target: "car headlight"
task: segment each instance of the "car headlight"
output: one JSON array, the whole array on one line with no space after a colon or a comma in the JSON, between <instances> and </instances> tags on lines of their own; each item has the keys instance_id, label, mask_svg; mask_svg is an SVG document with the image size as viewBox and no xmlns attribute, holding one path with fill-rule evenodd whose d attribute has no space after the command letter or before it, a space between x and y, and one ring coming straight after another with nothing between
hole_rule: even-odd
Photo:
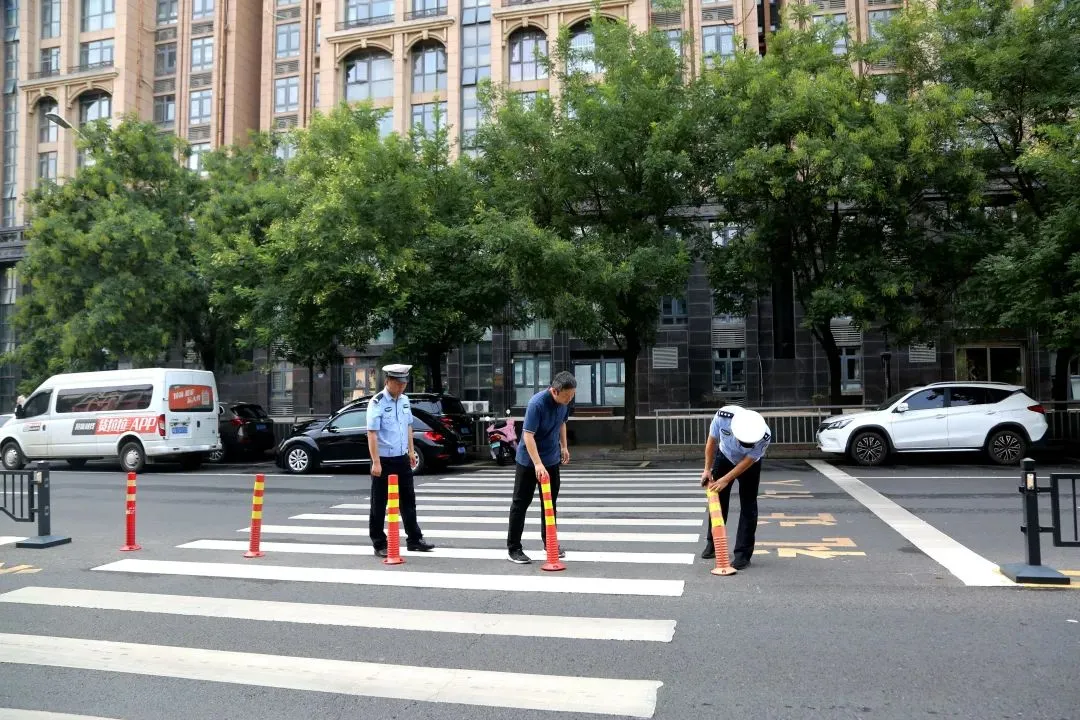
<instances>
[{"instance_id":1,"label":"car headlight","mask_svg":"<svg viewBox=\"0 0 1080 720\"><path fill-rule=\"evenodd\" d=\"M823 429L829 430L840 429L844 428L852 422L854 418L847 418L829 423L824 425Z\"/></svg>"}]
</instances>

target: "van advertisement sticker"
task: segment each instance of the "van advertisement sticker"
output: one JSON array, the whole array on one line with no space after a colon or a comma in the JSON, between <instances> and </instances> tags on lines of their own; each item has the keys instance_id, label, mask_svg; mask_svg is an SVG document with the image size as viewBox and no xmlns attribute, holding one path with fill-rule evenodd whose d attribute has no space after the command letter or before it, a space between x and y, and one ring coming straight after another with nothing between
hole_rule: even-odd
<instances>
[{"instance_id":1,"label":"van advertisement sticker","mask_svg":"<svg viewBox=\"0 0 1080 720\"><path fill-rule=\"evenodd\" d=\"M129 432L134 432L140 434L152 434L157 432L157 418L153 416L139 416L135 417L114 417L80 420L74 421L72 435L117 435Z\"/></svg>"},{"instance_id":2,"label":"van advertisement sticker","mask_svg":"<svg viewBox=\"0 0 1080 720\"><path fill-rule=\"evenodd\" d=\"M169 411L189 411L197 408L209 410L213 410L213 390L210 386L200 385L174 385L169 388Z\"/></svg>"}]
</instances>

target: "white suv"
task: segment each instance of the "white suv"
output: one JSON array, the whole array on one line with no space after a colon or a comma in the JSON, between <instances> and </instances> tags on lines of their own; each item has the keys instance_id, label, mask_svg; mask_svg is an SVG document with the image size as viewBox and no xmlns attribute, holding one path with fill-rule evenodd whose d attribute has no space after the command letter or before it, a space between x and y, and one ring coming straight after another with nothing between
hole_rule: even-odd
<instances>
[{"instance_id":1,"label":"white suv","mask_svg":"<svg viewBox=\"0 0 1080 720\"><path fill-rule=\"evenodd\" d=\"M817 435L819 449L825 453L848 454L858 465L873 466L883 464L891 453L968 451L985 450L993 462L1003 465L1015 465L1023 458L1030 445L1043 439L1048 427L1044 409L1019 386L988 382L941 382L906 390L894 396L874 410L830 417L820 424Z\"/></svg>"}]
</instances>

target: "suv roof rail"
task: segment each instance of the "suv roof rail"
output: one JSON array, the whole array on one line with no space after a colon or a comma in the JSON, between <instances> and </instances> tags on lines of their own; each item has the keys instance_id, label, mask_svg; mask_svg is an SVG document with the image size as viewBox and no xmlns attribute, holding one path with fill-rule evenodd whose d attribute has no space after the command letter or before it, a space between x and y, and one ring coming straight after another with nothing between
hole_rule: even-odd
<instances>
[{"instance_id":1,"label":"suv roof rail","mask_svg":"<svg viewBox=\"0 0 1080 720\"><path fill-rule=\"evenodd\" d=\"M945 385L991 385L1013 387L1023 387L1016 383L1009 383L1001 381L963 380L953 380L951 381L940 381L926 384L924 387L929 387Z\"/></svg>"}]
</instances>

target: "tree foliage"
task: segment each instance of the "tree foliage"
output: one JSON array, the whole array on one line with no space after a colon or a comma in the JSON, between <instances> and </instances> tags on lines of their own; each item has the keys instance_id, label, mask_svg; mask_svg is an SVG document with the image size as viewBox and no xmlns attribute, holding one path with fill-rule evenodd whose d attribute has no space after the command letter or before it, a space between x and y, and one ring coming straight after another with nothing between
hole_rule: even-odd
<instances>
[{"instance_id":1,"label":"tree foliage","mask_svg":"<svg viewBox=\"0 0 1080 720\"><path fill-rule=\"evenodd\" d=\"M961 224L981 179L968 152L955 143L957 125L965 110L965 100L942 85L913 88L881 102L874 80L853 70L851 56L834 52L838 29L812 22L808 7L797 6L770 42L767 56L743 51L704 74L703 103L712 108L706 159L715 173L712 184L725 240L709 248L710 274L719 310L745 311L751 301L787 285L803 310L803 322L821 346L829 362L831 403L842 402L840 353L830 325L833 318L848 317L858 326L878 325L899 340L932 336L948 310L950 268L966 261Z\"/></svg>"},{"instance_id":2,"label":"tree foliage","mask_svg":"<svg viewBox=\"0 0 1080 720\"><path fill-rule=\"evenodd\" d=\"M129 116L112 129L104 122L83 126L78 144L90 160L75 177L61 185L44 183L27 197L27 256L18 266L19 276L30 288L16 304L14 327L21 343L10 359L21 366L26 388L57 372L102 369L124 356L138 363L153 363L172 348L178 335L197 324L206 307L194 259L191 213L200 198L197 178L177 160L186 154L186 142L159 133L154 125Z\"/></svg>"},{"instance_id":3,"label":"tree foliage","mask_svg":"<svg viewBox=\"0 0 1080 720\"><path fill-rule=\"evenodd\" d=\"M572 48L565 27L548 65L553 81L562 89L557 101L542 95L528 108L508 89L494 89L484 100L494 121L478 132L481 174L494 204L508 213L523 212L558 236L547 241L526 234L504 249L501 258L506 274L541 315L593 344L611 343L626 362L624 447L636 448L637 362L643 350L654 340L662 297L685 294L691 260L688 242L697 229L688 210L701 202L700 164L694 154L698 126L690 83L683 82L687 69L661 32L642 32L594 13L591 23L594 44L591 49Z\"/></svg>"}]
</instances>

